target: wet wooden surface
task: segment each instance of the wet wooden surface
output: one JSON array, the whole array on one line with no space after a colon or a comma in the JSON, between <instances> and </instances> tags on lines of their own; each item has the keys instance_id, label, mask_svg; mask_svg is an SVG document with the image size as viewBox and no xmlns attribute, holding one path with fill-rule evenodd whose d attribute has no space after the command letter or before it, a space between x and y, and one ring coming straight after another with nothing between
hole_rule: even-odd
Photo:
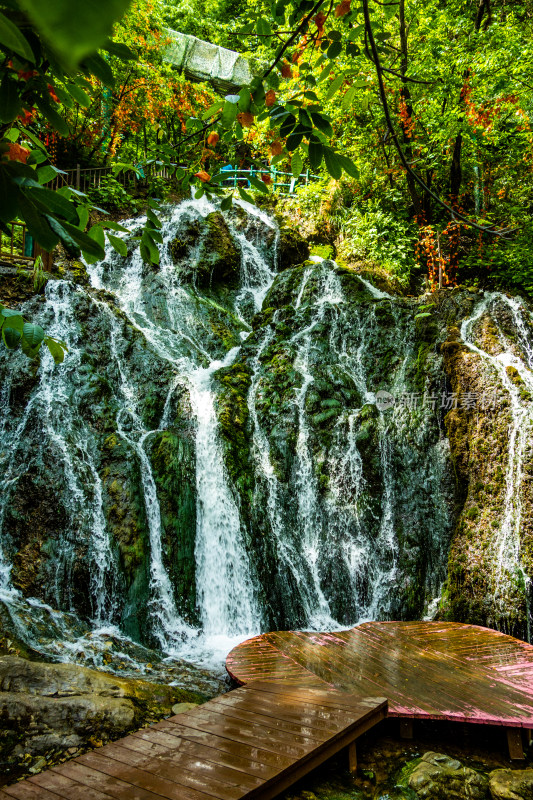
<instances>
[{"instance_id":1,"label":"wet wooden surface","mask_svg":"<svg viewBox=\"0 0 533 800\"><path fill-rule=\"evenodd\" d=\"M418 622L368 622L346 631L330 633L298 632L280 632L264 634L237 646L228 656L226 665L229 673L241 684L259 680L281 682L288 686L304 686L321 690L331 687L351 692L357 696L383 695L389 699L389 717L443 719L474 723L533 729L533 646L490 629L456 623Z\"/></svg>"},{"instance_id":2,"label":"wet wooden surface","mask_svg":"<svg viewBox=\"0 0 533 800\"><path fill-rule=\"evenodd\" d=\"M384 697L356 698L326 686L318 689L280 685L274 682L253 682L246 686L228 693L192 710L165 720L44 772L0 790L0 799L39 800L109 800L113 798L121 800L230 800L252 799L269 800L339 751L350 746L360 735L383 719L387 713L387 701ZM355 748L350 748L350 763L354 764Z\"/></svg>"}]
</instances>

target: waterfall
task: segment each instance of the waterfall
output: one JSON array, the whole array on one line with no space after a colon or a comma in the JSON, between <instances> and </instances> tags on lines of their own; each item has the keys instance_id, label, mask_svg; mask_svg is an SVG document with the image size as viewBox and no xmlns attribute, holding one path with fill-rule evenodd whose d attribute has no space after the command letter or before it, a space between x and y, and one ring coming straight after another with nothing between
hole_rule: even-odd
<instances>
[{"instance_id":1,"label":"waterfall","mask_svg":"<svg viewBox=\"0 0 533 800\"><path fill-rule=\"evenodd\" d=\"M369 294L366 300L355 307L348 301L335 263L318 260L301 270L299 282L292 288L294 300L257 333L255 354L250 357L251 381L248 397L253 434L253 453L258 476L265 483L261 500L265 502L280 575L276 595L282 597L289 611L282 626L330 629L366 619L386 619L395 614L401 585L410 580L399 554L405 559L406 544L398 536L406 522L414 529L423 518L427 531L417 542L418 552L426 549L429 572L425 587L417 587L417 592L426 592L427 605L440 591L451 528L449 497L444 488L448 476L448 454L437 416L429 406L411 411L399 403L392 409L381 411L376 405L376 392L385 388L399 399L413 390L409 369L416 362L414 313L405 305L377 289L359 276L353 276ZM293 390L292 412L287 411L286 429L296 431L292 464L283 474L275 441L268 435L269 424L279 427L278 415L270 421L264 414L275 386L265 365L269 354L285 355L300 380ZM380 322L383 317L392 326L397 365L385 379L376 363L375 352L383 332ZM371 431L372 455L378 474L369 473L369 453L362 450L364 425ZM287 342L276 342L276 328L295 330ZM402 485L402 470L407 470L414 487L407 493ZM324 374L330 375L327 395L322 399ZM334 385L342 386L342 399L335 399Z\"/></svg>"},{"instance_id":2,"label":"waterfall","mask_svg":"<svg viewBox=\"0 0 533 800\"><path fill-rule=\"evenodd\" d=\"M518 576L527 587L530 581L522 565L520 547L520 534L522 522L522 486L524 478L524 458L533 425L533 410L528 398L522 398L520 389L511 378L509 371L515 369L528 392L533 392L533 351L530 337L527 332L527 323L531 324L533 318L522 302L500 293L490 293L478 303L471 316L462 322L461 331L462 340L471 351L479 356L488 369L495 373L509 400L508 452L505 473L505 493L501 519L493 534L489 553L493 600L496 608L504 619L507 613L508 589ZM499 353L490 352L478 342L478 327L490 313L493 322L497 317L498 308L509 311L518 335L519 347L507 336L501 326L497 324L498 345Z\"/></svg>"},{"instance_id":3,"label":"waterfall","mask_svg":"<svg viewBox=\"0 0 533 800\"><path fill-rule=\"evenodd\" d=\"M87 268L87 281L49 280L42 308L30 305L27 312L70 346L63 365L56 366L46 351L35 366L18 354L0 354L4 377L0 398L0 609L17 637L45 657L131 672L156 668L166 681L172 659L219 666L233 643L271 628L337 629L371 619L418 618L432 614L444 582L456 502L449 447L437 401L445 381L437 334L427 335L417 326L418 299L393 297L334 261L315 258L301 265L284 264L277 226L267 214L243 203L224 215L204 198L169 207L162 216L160 266L143 264L137 243L142 218L124 221L127 259L108 249L104 260ZM490 557L495 601L504 603L506 583L517 573L525 581L520 555L521 487L533 412L509 369L515 369L527 390L533 392L532 319L522 301L495 294L486 296L462 323L463 341L501 382L510 402L509 449L501 524L494 532ZM498 346L487 349L479 329L487 315L496 320ZM503 308L517 337L497 322ZM394 402L380 403L384 392Z\"/></svg>"},{"instance_id":4,"label":"waterfall","mask_svg":"<svg viewBox=\"0 0 533 800\"><path fill-rule=\"evenodd\" d=\"M46 292L47 331L70 344L64 364L56 368L47 352L42 355L38 384L16 426L10 422L10 385L4 384L2 426L3 488L0 523L19 476L32 465L19 445L28 427L39 426L40 436L62 467L61 495L69 525L55 553L55 590L48 595L59 613L49 603L30 599L30 609L11 581L10 536L0 533L2 598L20 636L45 654L73 658L74 652L98 665L105 637L113 636L129 648L118 627L121 589L114 578L120 570L106 523L97 434L86 423L79 402L76 373L83 370L83 344L77 308L83 302L103 332L104 346L109 355L108 375L112 386L115 436L129 447L139 471L149 542L149 596L147 606L151 635L163 653L200 660L211 649L227 650L233 638L260 632L260 615L237 503L228 482L218 435L216 395L211 381L217 370L232 363L238 350L234 347L224 357L219 344L213 343L206 322L198 319L198 295L181 281L171 256L169 243L179 232L202 222L217 209L207 202L187 201L170 212L164 221L161 263L157 276L145 267L137 250L125 261L108 248L105 260L88 268L92 288L85 289L63 281L49 281ZM153 438L172 427L174 394L186 386L195 429L197 526L195 540L197 601L202 633L185 619L177 603L164 555L161 509L150 453ZM227 222L241 260L238 290L235 295L234 318L244 336L250 328L246 316L257 312L275 275L277 228L265 213L247 207L246 226L236 218ZM146 344L147 350L172 376L157 426L146 425L144 407L145 390L128 359L131 336L124 325L130 325ZM73 570L81 549L85 549L91 608L90 629L75 624L66 612L76 605L69 596L76 580ZM267 247L257 231L246 231L250 218L272 232L273 244ZM132 234L138 227L140 219L125 222ZM192 257L200 255L201 241L192 245ZM28 633L33 615L35 635ZM154 310L154 283L159 305ZM120 235L130 242L131 233Z\"/></svg>"}]
</instances>

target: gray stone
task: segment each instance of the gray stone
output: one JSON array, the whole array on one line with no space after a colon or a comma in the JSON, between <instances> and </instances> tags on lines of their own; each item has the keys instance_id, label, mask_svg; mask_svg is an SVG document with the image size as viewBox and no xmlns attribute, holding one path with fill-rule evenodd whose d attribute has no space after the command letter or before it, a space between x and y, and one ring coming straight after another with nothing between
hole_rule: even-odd
<instances>
[{"instance_id":1,"label":"gray stone","mask_svg":"<svg viewBox=\"0 0 533 800\"><path fill-rule=\"evenodd\" d=\"M422 800L463 800L467 797L471 800L482 800L487 797L488 779L483 775L470 768L464 766L458 761L444 754L428 752L423 755L420 762L409 778L409 786Z\"/></svg>"},{"instance_id":2,"label":"gray stone","mask_svg":"<svg viewBox=\"0 0 533 800\"><path fill-rule=\"evenodd\" d=\"M533 769L516 770L504 769L501 769L491 772L489 777L490 781L489 785L491 796L493 800L533 800Z\"/></svg>"},{"instance_id":3,"label":"gray stone","mask_svg":"<svg viewBox=\"0 0 533 800\"><path fill-rule=\"evenodd\" d=\"M181 702L183 703L178 703L172 706L172 714L177 715L191 710L197 707L200 704L188 702Z\"/></svg>"},{"instance_id":4,"label":"gray stone","mask_svg":"<svg viewBox=\"0 0 533 800\"><path fill-rule=\"evenodd\" d=\"M59 757L77 753L79 749L96 746L140 727L146 722L170 715L172 707L180 697L180 689L135 679L127 679L72 664L56 664L33 662L13 656L0 657L0 762L8 775L10 767L16 767L22 758L26 767L34 773Z\"/></svg>"}]
</instances>

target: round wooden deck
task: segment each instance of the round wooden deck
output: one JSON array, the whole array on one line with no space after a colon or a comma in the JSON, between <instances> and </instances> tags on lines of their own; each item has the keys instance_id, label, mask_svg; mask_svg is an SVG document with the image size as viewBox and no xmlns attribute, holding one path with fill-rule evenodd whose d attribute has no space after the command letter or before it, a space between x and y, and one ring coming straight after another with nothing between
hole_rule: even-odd
<instances>
[{"instance_id":1,"label":"round wooden deck","mask_svg":"<svg viewBox=\"0 0 533 800\"><path fill-rule=\"evenodd\" d=\"M231 651L226 662L227 671L240 685L255 680L283 682L291 685L323 688L329 686L366 696L380 695L389 698L389 716L408 718L436 719L533 729L533 646L496 631L472 625L430 622L368 622L346 631L326 633L288 631L267 633L244 642Z\"/></svg>"}]
</instances>

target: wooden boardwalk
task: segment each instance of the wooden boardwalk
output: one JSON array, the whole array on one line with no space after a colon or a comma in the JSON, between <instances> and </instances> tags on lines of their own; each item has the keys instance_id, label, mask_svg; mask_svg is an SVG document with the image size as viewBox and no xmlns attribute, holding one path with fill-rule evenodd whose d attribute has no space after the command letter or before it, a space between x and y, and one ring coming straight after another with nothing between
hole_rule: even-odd
<instances>
[{"instance_id":1,"label":"wooden boardwalk","mask_svg":"<svg viewBox=\"0 0 533 800\"><path fill-rule=\"evenodd\" d=\"M245 687L232 691L190 711L160 722L115 742L0 790L0 800L59 800L162 800L239 800L246 799L269 800L343 748L348 748L350 768L356 769L355 739L387 715L387 701L383 698L356 698L328 687L318 689L287 686L274 683L253 682Z\"/></svg>"},{"instance_id":2,"label":"wooden boardwalk","mask_svg":"<svg viewBox=\"0 0 533 800\"><path fill-rule=\"evenodd\" d=\"M389 716L410 719L439 719L499 726L509 729L508 740L513 753L513 729L533 729L533 646L490 629L455 623L413 622L369 622L345 631L331 633L287 632L268 633L251 639L236 647L227 658L227 671L241 684L251 680L269 680L324 689L329 686L348 691L358 696L383 695L389 699ZM515 757L519 757L519 739L515 737Z\"/></svg>"}]
</instances>

